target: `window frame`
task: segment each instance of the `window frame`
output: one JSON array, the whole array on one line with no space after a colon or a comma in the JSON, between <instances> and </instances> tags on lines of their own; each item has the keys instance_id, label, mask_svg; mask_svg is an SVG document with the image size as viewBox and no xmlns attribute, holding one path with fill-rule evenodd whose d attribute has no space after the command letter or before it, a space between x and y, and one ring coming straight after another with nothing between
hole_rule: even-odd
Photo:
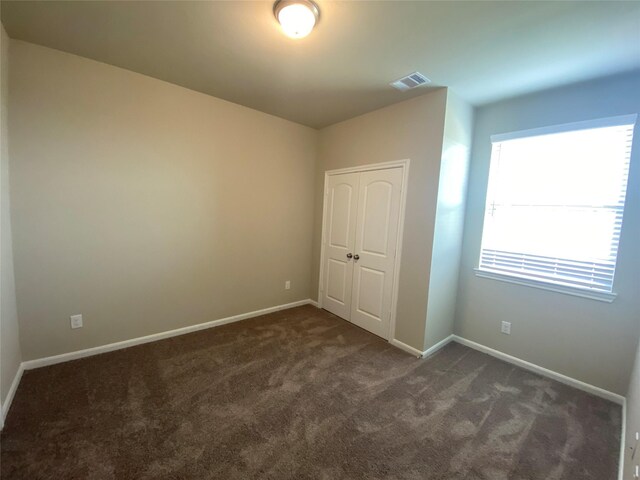
<instances>
[{"instance_id":1,"label":"window frame","mask_svg":"<svg viewBox=\"0 0 640 480\"><path fill-rule=\"evenodd\" d=\"M503 282L531 287L543 290L611 303L618 296L615 292L616 276L613 277L612 292L593 291L589 289L558 284L552 281L536 280L513 273L500 273L480 268L482 253L482 247L484 235L486 214L486 200L489 194L489 171L486 181L486 191L479 251L477 257L477 266L473 269L476 276L482 278L491 279ZM499 134L491 135L490 139L492 147L489 165L490 170L493 157L493 144L505 141L589 129L629 125L633 125L634 130L637 122L637 114L624 115L542 127ZM615 266L617 267L619 248L616 254ZM630 184L627 183L627 191ZM626 200L624 207L626 211Z\"/></svg>"}]
</instances>

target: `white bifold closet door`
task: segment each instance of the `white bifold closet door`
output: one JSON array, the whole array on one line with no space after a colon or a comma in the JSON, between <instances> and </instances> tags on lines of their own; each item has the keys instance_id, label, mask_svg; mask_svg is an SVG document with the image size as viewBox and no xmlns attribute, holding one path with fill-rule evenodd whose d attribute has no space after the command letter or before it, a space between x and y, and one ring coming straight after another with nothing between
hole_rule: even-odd
<instances>
[{"instance_id":1,"label":"white bifold closet door","mask_svg":"<svg viewBox=\"0 0 640 480\"><path fill-rule=\"evenodd\" d=\"M322 302L323 308L381 337L388 338L400 211L403 172L400 167L346 174L332 175L328 177L326 206L327 210L323 237L325 257L323 269Z\"/></svg>"}]
</instances>

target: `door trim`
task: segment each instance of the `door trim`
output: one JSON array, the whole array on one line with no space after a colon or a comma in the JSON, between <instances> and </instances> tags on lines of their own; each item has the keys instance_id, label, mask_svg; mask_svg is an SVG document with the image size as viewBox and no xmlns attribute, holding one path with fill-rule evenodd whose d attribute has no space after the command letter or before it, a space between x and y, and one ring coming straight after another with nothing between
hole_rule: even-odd
<instances>
[{"instance_id":1,"label":"door trim","mask_svg":"<svg viewBox=\"0 0 640 480\"><path fill-rule=\"evenodd\" d=\"M407 194L407 188L410 159L404 159L400 160L392 161L324 171L323 196L323 209L321 239L321 247L320 268L318 294L318 307L323 308L322 299L325 262L325 239L327 215L327 203L328 193L327 188L329 176L351 173L356 173L377 170L382 170L394 168L402 168L402 180L399 219L393 277L393 281L389 323L389 331L386 340L389 341L395 339L395 333L397 306L398 288L403 240Z\"/></svg>"}]
</instances>

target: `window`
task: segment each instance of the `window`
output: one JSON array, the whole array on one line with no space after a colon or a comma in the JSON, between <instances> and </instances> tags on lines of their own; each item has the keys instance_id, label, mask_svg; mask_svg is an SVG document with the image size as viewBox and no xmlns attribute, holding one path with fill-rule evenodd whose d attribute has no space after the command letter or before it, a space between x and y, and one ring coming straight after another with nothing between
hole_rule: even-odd
<instances>
[{"instance_id":1,"label":"window","mask_svg":"<svg viewBox=\"0 0 640 480\"><path fill-rule=\"evenodd\" d=\"M632 115L492 136L492 153L481 251L478 274L610 301L614 298L612 291L626 193L633 133L636 115Z\"/></svg>"}]
</instances>

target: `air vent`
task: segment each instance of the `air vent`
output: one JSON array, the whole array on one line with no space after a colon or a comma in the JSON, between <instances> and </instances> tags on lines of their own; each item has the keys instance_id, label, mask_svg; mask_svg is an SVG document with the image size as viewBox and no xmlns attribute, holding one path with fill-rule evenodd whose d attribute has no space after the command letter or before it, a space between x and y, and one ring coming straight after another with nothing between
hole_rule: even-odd
<instances>
[{"instance_id":1,"label":"air vent","mask_svg":"<svg viewBox=\"0 0 640 480\"><path fill-rule=\"evenodd\" d=\"M418 87L432 82L422 74L418 72L413 72L415 73L410 74L389 84L399 90L404 91Z\"/></svg>"}]
</instances>

